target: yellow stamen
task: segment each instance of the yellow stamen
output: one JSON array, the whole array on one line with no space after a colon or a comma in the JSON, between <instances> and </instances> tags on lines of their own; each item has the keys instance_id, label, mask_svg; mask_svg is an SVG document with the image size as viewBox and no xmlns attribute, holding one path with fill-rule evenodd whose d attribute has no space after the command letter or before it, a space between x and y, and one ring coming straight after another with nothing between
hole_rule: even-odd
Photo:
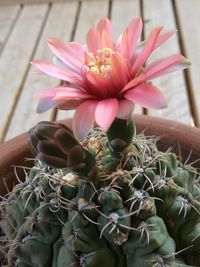
<instances>
[{"instance_id":1,"label":"yellow stamen","mask_svg":"<svg viewBox=\"0 0 200 267\"><path fill-rule=\"evenodd\" d=\"M109 73L112 69L112 56L115 52L110 48L106 47L102 49L97 51L98 55L99 56L94 56L94 54L92 53L88 53L87 56L87 60L86 58L84 64L86 71L101 75L105 77L106 78L108 78L109 74Z\"/></svg>"},{"instance_id":2,"label":"yellow stamen","mask_svg":"<svg viewBox=\"0 0 200 267\"><path fill-rule=\"evenodd\" d=\"M96 51L100 53L101 53L101 54L110 56L110 55L114 53L114 51L110 48L106 47L101 50Z\"/></svg>"}]
</instances>

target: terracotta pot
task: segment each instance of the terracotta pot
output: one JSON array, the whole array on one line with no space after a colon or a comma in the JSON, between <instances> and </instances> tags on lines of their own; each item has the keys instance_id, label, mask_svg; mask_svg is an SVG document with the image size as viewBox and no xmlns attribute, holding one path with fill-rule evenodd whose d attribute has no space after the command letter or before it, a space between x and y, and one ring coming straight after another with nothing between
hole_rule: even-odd
<instances>
[{"instance_id":1,"label":"terracotta pot","mask_svg":"<svg viewBox=\"0 0 200 267\"><path fill-rule=\"evenodd\" d=\"M158 141L159 150L160 149L164 151L170 147L172 147L173 151L177 153L181 153L183 160L186 160L191 153L190 161L194 161L200 158L200 129L193 127L180 123L168 120L152 117L141 115L135 115L134 120L136 123L138 133L144 131L146 135L153 135L161 138ZM7 192L7 188L9 191L16 182L13 166L31 166L33 163L33 161L27 161L23 159L27 158L32 157L27 145L27 133L24 133L0 145L0 156L1 154L0 162L0 195L3 195ZM22 168L17 168L17 172L21 179L24 174ZM69 126L71 125L71 120L66 120L61 122ZM200 161L197 161L195 166L200 168Z\"/></svg>"}]
</instances>

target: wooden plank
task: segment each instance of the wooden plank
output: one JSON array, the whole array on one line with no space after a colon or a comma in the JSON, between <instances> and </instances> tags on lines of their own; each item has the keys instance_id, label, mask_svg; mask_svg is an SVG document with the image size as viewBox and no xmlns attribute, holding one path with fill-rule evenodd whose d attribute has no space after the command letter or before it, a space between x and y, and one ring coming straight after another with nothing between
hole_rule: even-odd
<instances>
[{"instance_id":1,"label":"wooden plank","mask_svg":"<svg viewBox=\"0 0 200 267\"><path fill-rule=\"evenodd\" d=\"M24 7L8 41L1 55L0 62L0 89L1 87L0 96L0 123L1 127L0 139L2 139L14 108L17 99L20 93L22 84L28 68L30 60L34 51L38 36L47 11L47 5L41 5L39 9L37 5L30 6Z\"/></svg>"},{"instance_id":2,"label":"wooden plank","mask_svg":"<svg viewBox=\"0 0 200 267\"><path fill-rule=\"evenodd\" d=\"M112 21L113 25L113 34L114 40L118 40L117 39L120 35L125 27L128 25L131 20L135 18L140 17L140 4L139 0L124 0L118 1L120 0L114 0L112 5L111 16ZM142 114L142 109L140 106L136 105L134 110L134 114Z\"/></svg>"},{"instance_id":3,"label":"wooden plank","mask_svg":"<svg viewBox=\"0 0 200 267\"><path fill-rule=\"evenodd\" d=\"M38 122L42 120L50 120L51 111L46 112L41 114L36 114L36 108L39 100L33 100L32 95L38 91L56 86L59 82L58 79L54 78L44 75L37 75L32 72L36 68L32 66L25 82L22 93L16 107L15 112L10 125L8 132L6 136L6 140L34 126ZM49 37L54 37L62 39L65 41L69 40L70 38L73 27L78 5L78 3L57 3L53 4L40 41L33 59L40 59L45 60L51 62L53 57L52 54L48 48L45 40ZM33 24L32 27L36 27Z\"/></svg>"},{"instance_id":4,"label":"wooden plank","mask_svg":"<svg viewBox=\"0 0 200 267\"><path fill-rule=\"evenodd\" d=\"M152 115L171 119L186 123L191 123L191 117L190 113L189 102L187 94L187 90L184 77L183 72L175 72L175 73L164 76L155 80L154 84L163 91L168 101L168 108L161 110L149 110L149 114ZM164 30L175 30L176 28L175 19L173 13L173 8L171 0L143 0L143 7L144 19L147 21L145 25L145 36L156 26L164 26ZM175 54L180 52L177 34L174 36L166 43L152 56L150 61L156 58L161 58L170 55Z\"/></svg>"},{"instance_id":5,"label":"wooden plank","mask_svg":"<svg viewBox=\"0 0 200 267\"><path fill-rule=\"evenodd\" d=\"M0 47L0 54L2 50L13 28L13 26L15 22L20 11L20 7L19 5L16 5L12 6L2 6L0 9Z\"/></svg>"},{"instance_id":6,"label":"wooden plank","mask_svg":"<svg viewBox=\"0 0 200 267\"><path fill-rule=\"evenodd\" d=\"M82 1L82 3L80 13L78 20L77 26L74 38L74 40L83 44L87 43L86 42L86 35L90 27L96 23L99 19L103 17L108 16L108 2L104 1L103 2L95 0L91 2L87 1ZM59 110L56 118L57 120L61 119L65 119L67 117L72 117L74 113L74 111L61 111Z\"/></svg>"},{"instance_id":7,"label":"wooden plank","mask_svg":"<svg viewBox=\"0 0 200 267\"><path fill-rule=\"evenodd\" d=\"M62 2L60 3L73 2L80 2L80 0L0 0L0 6L2 5L6 5L23 4L36 4L53 3L57 3ZM83 1L91 2L94 0L85 0ZM108 0L98 0L101 2L106 1L110 1Z\"/></svg>"},{"instance_id":8,"label":"wooden plank","mask_svg":"<svg viewBox=\"0 0 200 267\"><path fill-rule=\"evenodd\" d=\"M187 73L189 80L191 102L194 113L196 123L200 128L200 107L199 103L200 95L200 86L199 88L200 80L199 70L200 66L199 64L200 60L200 51L199 47L200 41L200 30L199 26L200 6L200 1L198 0L186 1L188 0L175 1L175 5L179 23L181 34L182 46L185 53L191 62L192 64Z\"/></svg>"},{"instance_id":9,"label":"wooden plank","mask_svg":"<svg viewBox=\"0 0 200 267\"><path fill-rule=\"evenodd\" d=\"M139 0L113 0L111 12L111 18L113 26L113 36L114 40L118 40L117 39L120 35L124 29L129 23L132 19L139 17L140 17L140 5Z\"/></svg>"}]
</instances>

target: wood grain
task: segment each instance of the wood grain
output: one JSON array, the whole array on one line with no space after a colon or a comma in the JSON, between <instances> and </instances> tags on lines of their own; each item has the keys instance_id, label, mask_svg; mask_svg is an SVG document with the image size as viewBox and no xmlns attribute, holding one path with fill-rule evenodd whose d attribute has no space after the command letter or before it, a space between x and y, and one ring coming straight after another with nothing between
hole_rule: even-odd
<instances>
[{"instance_id":1,"label":"wood grain","mask_svg":"<svg viewBox=\"0 0 200 267\"><path fill-rule=\"evenodd\" d=\"M21 91L23 81L26 76L30 61L34 52L35 46L42 25L47 11L48 5L41 5L39 9L37 5L31 6L25 6L22 11L18 19L10 37L1 55L0 60L0 103L0 126L1 130L0 135L0 140L2 140L14 108L18 97Z\"/></svg>"},{"instance_id":2,"label":"wood grain","mask_svg":"<svg viewBox=\"0 0 200 267\"><path fill-rule=\"evenodd\" d=\"M50 77L50 76L34 74L35 67L31 67L29 72L26 78L20 98L15 109L15 111L9 126L9 128L5 139L7 140L27 130L33 126L38 122L42 120L50 120L51 116L51 111L49 111L39 114L36 113L36 108L39 101L32 98L33 94L39 91L57 86L60 82L58 79ZM48 37L54 37L62 39L67 42L70 37L73 27L75 16L77 11L78 3L57 3L53 4L46 22L44 30L40 39L33 59L35 60L38 59L47 61L52 63L53 56L48 47L46 41Z\"/></svg>"},{"instance_id":3,"label":"wood grain","mask_svg":"<svg viewBox=\"0 0 200 267\"><path fill-rule=\"evenodd\" d=\"M163 91L168 101L168 107L163 110L149 110L150 115L162 117L175 120L186 123L191 124L191 117L186 85L183 73L178 71L172 74L168 74L156 79L154 83L159 88ZM147 36L152 29L157 26L164 26L164 30L176 30L176 26L175 21L172 3L171 4L171 0L143 0L143 11L145 23L145 36ZM169 40L152 56L150 61L157 58L161 58L170 55L180 53L180 50L178 40L178 32Z\"/></svg>"}]
</instances>

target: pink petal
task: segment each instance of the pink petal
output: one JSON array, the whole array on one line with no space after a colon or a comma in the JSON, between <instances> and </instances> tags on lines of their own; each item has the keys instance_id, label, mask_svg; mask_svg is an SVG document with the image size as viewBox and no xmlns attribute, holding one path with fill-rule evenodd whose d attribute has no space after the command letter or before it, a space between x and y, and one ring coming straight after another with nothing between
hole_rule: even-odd
<instances>
[{"instance_id":1,"label":"pink petal","mask_svg":"<svg viewBox=\"0 0 200 267\"><path fill-rule=\"evenodd\" d=\"M101 35L101 49L102 49L106 47L106 48L110 48L113 49L113 44L112 37L105 31L103 31Z\"/></svg>"},{"instance_id":2,"label":"pink petal","mask_svg":"<svg viewBox=\"0 0 200 267\"><path fill-rule=\"evenodd\" d=\"M124 97L132 102L140 105L146 108L150 108L159 109L164 108L167 106L166 99L161 91L157 88L151 84L144 83L130 90L125 93Z\"/></svg>"},{"instance_id":3,"label":"pink petal","mask_svg":"<svg viewBox=\"0 0 200 267\"><path fill-rule=\"evenodd\" d=\"M32 96L34 99L38 99L53 98L55 96L57 89L58 88L50 88L50 89L37 92Z\"/></svg>"},{"instance_id":4,"label":"pink petal","mask_svg":"<svg viewBox=\"0 0 200 267\"><path fill-rule=\"evenodd\" d=\"M57 107L58 109L65 110L72 110L76 108L82 103L84 102L84 99L78 100L74 100L56 101L55 101L51 99L47 98L45 99L41 99L38 104L37 109L37 113L41 113L46 111L54 107Z\"/></svg>"},{"instance_id":5,"label":"pink petal","mask_svg":"<svg viewBox=\"0 0 200 267\"><path fill-rule=\"evenodd\" d=\"M85 93L78 89L65 87L59 87L53 99L56 100L67 100L72 99L70 100L75 99L84 99L93 98L95 97L89 94Z\"/></svg>"},{"instance_id":6,"label":"pink petal","mask_svg":"<svg viewBox=\"0 0 200 267\"><path fill-rule=\"evenodd\" d=\"M132 68L132 73L135 74L138 70L145 62L151 54L153 51L158 37L162 28L161 27L157 27L151 32L147 40L143 49L136 59Z\"/></svg>"},{"instance_id":7,"label":"pink petal","mask_svg":"<svg viewBox=\"0 0 200 267\"><path fill-rule=\"evenodd\" d=\"M83 99L79 100L74 100L75 99L71 100L67 100L56 103L58 104L56 105L58 109L65 110L72 110L76 108L82 103L86 100Z\"/></svg>"},{"instance_id":8,"label":"pink petal","mask_svg":"<svg viewBox=\"0 0 200 267\"><path fill-rule=\"evenodd\" d=\"M102 48L100 47L101 41L101 37L99 31L95 28L97 27L92 27L87 34L87 45L89 52L95 53L93 54L96 55L97 51Z\"/></svg>"},{"instance_id":9,"label":"pink petal","mask_svg":"<svg viewBox=\"0 0 200 267\"><path fill-rule=\"evenodd\" d=\"M114 120L117 114L118 108L118 100L114 98L109 98L111 99L100 100L102 101L98 102L95 113L95 119L98 125L104 129L104 130L108 130L108 129Z\"/></svg>"},{"instance_id":10,"label":"pink petal","mask_svg":"<svg viewBox=\"0 0 200 267\"><path fill-rule=\"evenodd\" d=\"M143 73L142 72L139 76L133 79L128 83L127 83L123 89L122 88L121 92L124 92L128 90L137 86L139 86L137 85L145 81L145 77Z\"/></svg>"},{"instance_id":11,"label":"pink petal","mask_svg":"<svg viewBox=\"0 0 200 267\"><path fill-rule=\"evenodd\" d=\"M41 99L38 104L37 109L37 113L42 113L52 108L52 107L56 107L57 103L51 99L47 98L45 99Z\"/></svg>"},{"instance_id":12,"label":"pink petal","mask_svg":"<svg viewBox=\"0 0 200 267\"><path fill-rule=\"evenodd\" d=\"M42 100L40 100L37 108L37 112L40 113L44 112L52 108L52 107L56 107L59 109L67 109L71 110L74 109L82 103L86 99L92 97L89 95L85 94L78 90L73 88L60 87L56 87L51 89L39 92L34 95L35 98L39 98Z\"/></svg>"},{"instance_id":13,"label":"pink petal","mask_svg":"<svg viewBox=\"0 0 200 267\"><path fill-rule=\"evenodd\" d=\"M74 68L73 68L68 65L67 65L60 59L56 56L55 57L54 55L53 60L54 65L55 65L61 68L70 71L68 72L72 72L79 73L77 72L76 72Z\"/></svg>"},{"instance_id":14,"label":"pink petal","mask_svg":"<svg viewBox=\"0 0 200 267\"><path fill-rule=\"evenodd\" d=\"M127 59L126 59L119 54L117 53L116 53L112 55L112 63L111 67L112 69L110 73L112 81L112 84L115 85L115 88L119 88L120 90L127 84L130 77L128 66L128 64Z\"/></svg>"},{"instance_id":15,"label":"pink petal","mask_svg":"<svg viewBox=\"0 0 200 267\"><path fill-rule=\"evenodd\" d=\"M181 70L187 68L190 64L190 63L186 58L181 55L177 54L178 55L173 55L153 62L146 67L145 66L144 72L145 78L148 79L152 79L165 74L168 73L178 70Z\"/></svg>"},{"instance_id":16,"label":"pink petal","mask_svg":"<svg viewBox=\"0 0 200 267\"><path fill-rule=\"evenodd\" d=\"M116 50L120 52L122 55L130 60L137 45L141 35L142 31L143 24L141 18L138 18L131 21L128 26L124 31L118 40L116 44Z\"/></svg>"},{"instance_id":17,"label":"pink petal","mask_svg":"<svg viewBox=\"0 0 200 267\"><path fill-rule=\"evenodd\" d=\"M174 35L175 31L170 31L163 33L159 35L155 44L154 50L158 48L160 46L170 38Z\"/></svg>"},{"instance_id":18,"label":"pink petal","mask_svg":"<svg viewBox=\"0 0 200 267\"><path fill-rule=\"evenodd\" d=\"M33 98L39 99L44 98L53 98L57 100L59 100L66 97L67 98L86 98L93 97L93 96L88 94L83 91L83 89L78 89L69 87L61 86L60 87L56 87L45 90L38 92L33 95Z\"/></svg>"},{"instance_id":19,"label":"pink petal","mask_svg":"<svg viewBox=\"0 0 200 267\"><path fill-rule=\"evenodd\" d=\"M93 127L95 119L95 110L97 105L97 101L91 100L87 100L78 106L75 112L73 120L73 130L75 137L79 140L83 140L86 136L92 127Z\"/></svg>"},{"instance_id":20,"label":"pink petal","mask_svg":"<svg viewBox=\"0 0 200 267\"><path fill-rule=\"evenodd\" d=\"M129 119L131 117L134 107L134 103L133 103L126 99L121 99L123 100L119 100L119 105L118 110L117 117L121 119Z\"/></svg>"},{"instance_id":21,"label":"pink petal","mask_svg":"<svg viewBox=\"0 0 200 267\"><path fill-rule=\"evenodd\" d=\"M97 25L97 29L101 35L103 32L104 31L105 31L109 34L108 35L112 36L112 26L111 22L108 18L104 18L100 20Z\"/></svg>"},{"instance_id":22,"label":"pink petal","mask_svg":"<svg viewBox=\"0 0 200 267\"><path fill-rule=\"evenodd\" d=\"M165 32L159 35L157 39L153 50L157 49L160 46L170 38L174 35L175 31L167 31L169 32ZM146 41L144 41L140 43L136 48L136 55L140 54L146 43Z\"/></svg>"},{"instance_id":23,"label":"pink petal","mask_svg":"<svg viewBox=\"0 0 200 267\"><path fill-rule=\"evenodd\" d=\"M35 66L41 71L46 74L57 78L71 83L75 83L79 85L83 85L84 84L79 78L78 80L78 75L77 75L74 73L72 74L67 71L52 64L46 63L48 62L38 61L33 61L35 62L30 62Z\"/></svg>"},{"instance_id":24,"label":"pink petal","mask_svg":"<svg viewBox=\"0 0 200 267\"><path fill-rule=\"evenodd\" d=\"M87 90L88 94L89 92L90 94L100 98L104 98L108 95L109 89L110 86L108 85L110 84L109 79L104 79L106 78L102 75L91 72L86 72L85 75L88 85Z\"/></svg>"},{"instance_id":25,"label":"pink petal","mask_svg":"<svg viewBox=\"0 0 200 267\"><path fill-rule=\"evenodd\" d=\"M72 69L78 73L81 73L81 69L83 62L84 54L84 50L82 46L80 44L73 42L66 44L60 40L55 38L49 38L48 40L48 44L53 53L62 61L68 66Z\"/></svg>"}]
</instances>

